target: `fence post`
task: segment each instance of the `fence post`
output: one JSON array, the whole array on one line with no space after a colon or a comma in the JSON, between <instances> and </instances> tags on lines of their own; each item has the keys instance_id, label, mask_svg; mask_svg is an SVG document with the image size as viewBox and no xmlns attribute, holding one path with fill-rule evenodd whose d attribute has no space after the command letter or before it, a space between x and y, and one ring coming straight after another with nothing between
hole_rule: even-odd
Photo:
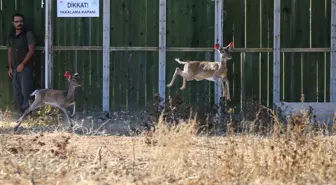
<instances>
[{"instance_id":1,"label":"fence post","mask_svg":"<svg viewBox=\"0 0 336 185\"><path fill-rule=\"evenodd\" d=\"M274 37L273 56L273 109L275 104L280 102L280 0L274 0Z\"/></svg>"},{"instance_id":2,"label":"fence post","mask_svg":"<svg viewBox=\"0 0 336 185\"><path fill-rule=\"evenodd\" d=\"M110 50L109 52L110 46L110 0L103 0L103 100L102 105L103 111L110 111L109 107L110 101L110 74Z\"/></svg>"},{"instance_id":3,"label":"fence post","mask_svg":"<svg viewBox=\"0 0 336 185\"><path fill-rule=\"evenodd\" d=\"M160 0L159 3L160 3L159 8L159 78L158 82L159 92L160 97L162 100L159 105L159 109L164 107L165 103L165 91L166 87L165 83L166 71L166 0Z\"/></svg>"},{"instance_id":4,"label":"fence post","mask_svg":"<svg viewBox=\"0 0 336 185\"><path fill-rule=\"evenodd\" d=\"M52 81L53 62L52 52L53 54L52 43L52 34L53 36L52 29L52 0L46 0L45 3L45 46L44 50L45 54L45 88L52 88Z\"/></svg>"},{"instance_id":5,"label":"fence post","mask_svg":"<svg viewBox=\"0 0 336 185\"><path fill-rule=\"evenodd\" d=\"M214 36L215 34L214 42L220 44L222 47L223 45L223 1L225 0L216 0L215 3L215 31ZM215 81L214 90L214 103L219 106L220 100L220 98L222 94L222 89L218 81ZM220 56L218 52L216 52L215 51L214 56L215 61L219 62L220 60Z\"/></svg>"},{"instance_id":6,"label":"fence post","mask_svg":"<svg viewBox=\"0 0 336 185\"><path fill-rule=\"evenodd\" d=\"M336 102L336 60L336 11L336 0L332 0L331 3L331 32L330 39L331 37L330 44L330 102Z\"/></svg>"}]
</instances>

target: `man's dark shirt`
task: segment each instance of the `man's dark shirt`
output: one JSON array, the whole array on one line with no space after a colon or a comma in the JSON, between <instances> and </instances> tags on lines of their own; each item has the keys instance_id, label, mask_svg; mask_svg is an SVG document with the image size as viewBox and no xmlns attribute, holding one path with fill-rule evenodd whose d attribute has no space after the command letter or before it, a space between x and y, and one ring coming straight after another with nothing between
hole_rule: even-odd
<instances>
[{"instance_id":1,"label":"man's dark shirt","mask_svg":"<svg viewBox=\"0 0 336 185\"><path fill-rule=\"evenodd\" d=\"M28 45L35 45L35 38L32 32L33 31L28 31L24 29L23 29L20 34L16 35L16 34L15 30L13 30L9 33L8 40L8 47L10 47L12 52L12 68L15 69L16 69L17 66L22 63L22 62L26 56L29 50ZM33 66L33 63L30 61L24 66L30 68Z\"/></svg>"}]
</instances>

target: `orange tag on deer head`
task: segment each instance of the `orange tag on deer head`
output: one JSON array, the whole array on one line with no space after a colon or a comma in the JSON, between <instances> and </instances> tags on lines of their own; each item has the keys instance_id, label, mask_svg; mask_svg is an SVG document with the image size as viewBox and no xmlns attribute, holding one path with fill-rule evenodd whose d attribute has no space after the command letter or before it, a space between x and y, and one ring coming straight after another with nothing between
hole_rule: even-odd
<instances>
[{"instance_id":1,"label":"orange tag on deer head","mask_svg":"<svg viewBox=\"0 0 336 185\"><path fill-rule=\"evenodd\" d=\"M229 47L232 48L234 47L234 43L232 42L230 42Z\"/></svg>"},{"instance_id":2,"label":"orange tag on deer head","mask_svg":"<svg viewBox=\"0 0 336 185\"><path fill-rule=\"evenodd\" d=\"M71 77L71 76L68 72L67 70L64 75L69 81Z\"/></svg>"}]
</instances>

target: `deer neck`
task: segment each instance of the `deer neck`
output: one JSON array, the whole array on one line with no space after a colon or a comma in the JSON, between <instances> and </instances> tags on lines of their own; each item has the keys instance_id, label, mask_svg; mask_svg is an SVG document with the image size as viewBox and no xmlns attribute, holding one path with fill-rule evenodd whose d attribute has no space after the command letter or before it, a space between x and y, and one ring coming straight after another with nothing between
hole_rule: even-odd
<instances>
[{"instance_id":1,"label":"deer neck","mask_svg":"<svg viewBox=\"0 0 336 185\"><path fill-rule=\"evenodd\" d=\"M227 65L227 60L225 59L221 59L220 64L220 68L228 66Z\"/></svg>"},{"instance_id":2,"label":"deer neck","mask_svg":"<svg viewBox=\"0 0 336 185\"><path fill-rule=\"evenodd\" d=\"M66 98L67 100L72 101L74 100L75 92L76 87L73 86L69 84L68 90Z\"/></svg>"}]
</instances>

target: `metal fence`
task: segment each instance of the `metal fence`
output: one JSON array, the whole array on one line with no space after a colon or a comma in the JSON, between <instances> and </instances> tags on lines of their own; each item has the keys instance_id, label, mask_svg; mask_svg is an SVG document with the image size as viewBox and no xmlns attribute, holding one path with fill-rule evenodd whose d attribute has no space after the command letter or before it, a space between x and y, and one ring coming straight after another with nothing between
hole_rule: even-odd
<instances>
[{"instance_id":1,"label":"metal fence","mask_svg":"<svg viewBox=\"0 0 336 185\"><path fill-rule=\"evenodd\" d=\"M209 105L218 101L219 94L212 81L187 82L187 88L183 91L178 90L183 81L179 78L171 89L165 87L177 67L182 67L173 60L177 57L187 59L210 60L218 59L212 48L215 41L225 45L234 40L235 46L233 57L229 64L229 76L232 98L232 105L237 113L247 98L271 107L273 102L299 102L303 93L307 102L329 102L334 89L330 72L334 66L330 64L331 59L331 42L335 34L331 28L331 10L332 0L313 1L309 0L281 0L259 0L252 1L244 0L204 0L200 1L188 0L143 0L139 1L127 0L110 1L100 0L100 18L56 18L56 0L50 0L52 42L49 48L52 50L50 70L52 75L49 80L52 88L66 89L66 81L63 75L64 71L79 72L84 78L84 86L77 92L78 110L140 110L150 103L155 93L159 93L165 97L181 94L186 102L198 104ZM24 1L20 0L1 0L0 35L0 57L3 64L0 74L2 78L0 96L1 108L12 107L11 86L7 74L6 36L11 24L11 15L17 10L26 16L26 22L35 32L38 42L38 50L35 57L36 77L37 85L44 87L45 67L44 45L45 31L45 0Z\"/></svg>"}]
</instances>

